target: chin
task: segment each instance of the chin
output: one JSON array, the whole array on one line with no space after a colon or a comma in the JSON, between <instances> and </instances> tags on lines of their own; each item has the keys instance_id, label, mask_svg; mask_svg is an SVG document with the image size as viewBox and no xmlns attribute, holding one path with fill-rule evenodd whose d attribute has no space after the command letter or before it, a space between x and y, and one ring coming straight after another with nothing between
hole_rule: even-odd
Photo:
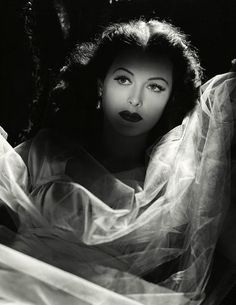
<instances>
[{"instance_id":1,"label":"chin","mask_svg":"<svg viewBox=\"0 0 236 305\"><path fill-rule=\"evenodd\" d=\"M137 137L146 134L147 132L147 131L143 129L145 128L141 128L141 126L137 124L136 126L129 123L125 124L122 122L124 124L122 124L119 122L116 123L112 122L113 123L108 123L110 124L106 126L109 128L112 128L114 132L120 135L120 136L129 137Z\"/></svg>"},{"instance_id":2,"label":"chin","mask_svg":"<svg viewBox=\"0 0 236 305\"><path fill-rule=\"evenodd\" d=\"M135 130L135 128L123 130L120 128L121 129L116 129L116 132L122 136L129 137L135 137L140 136L146 133L144 132L140 132L142 131Z\"/></svg>"}]
</instances>

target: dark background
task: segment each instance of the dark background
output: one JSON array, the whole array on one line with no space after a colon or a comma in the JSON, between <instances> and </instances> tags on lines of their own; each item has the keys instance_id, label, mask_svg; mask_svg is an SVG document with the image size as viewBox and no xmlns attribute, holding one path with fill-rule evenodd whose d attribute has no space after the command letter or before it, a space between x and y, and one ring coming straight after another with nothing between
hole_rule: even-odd
<instances>
[{"instance_id":1,"label":"dark background","mask_svg":"<svg viewBox=\"0 0 236 305\"><path fill-rule=\"evenodd\" d=\"M102 0L33 0L29 1L21 0L1 0L0 4L1 18L1 83L0 98L1 102L0 125L4 127L9 135L8 139L11 144L15 145L36 132L39 127L47 99L48 92L55 75L63 64L66 55L73 47L76 41L85 41L95 32L101 30L101 26L111 21L123 20L144 15L148 17L158 16L172 22L188 34L190 39L199 51L201 61L205 71L205 80L216 74L223 73L229 70L231 58L236 57L235 37L236 29L236 0L120 0L116 1ZM34 115L30 118L33 111Z\"/></svg>"},{"instance_id":2,"label":"dark background","mask_svg":"<svg viewBox=\"0 0 236 305\"><path fill-rule=\"evenodd\" d=\"M40 124L48 98L48 94L56 74L63 65L66 56L74 46L76 41L85 41L96 32L101 30L102 26L112 21L120 21L135 17L145 16L150 17L159 17L171 22L188 34L191 41L198 49L202 65L205 70L205 81L216 74L224 73L229 70L231 59L236 58L236 0L120 0L116 1L102 0L1 0L0 5L1 19L1 41L0 58L1 62L0 115L0 125L8 132L10 144L15 145L33 135L40 128ZM234 288L221 304L226 305L236 304L236 293ZM218 270L214 275L214 284L222 274Z\"/></svg>"}]
</instances>

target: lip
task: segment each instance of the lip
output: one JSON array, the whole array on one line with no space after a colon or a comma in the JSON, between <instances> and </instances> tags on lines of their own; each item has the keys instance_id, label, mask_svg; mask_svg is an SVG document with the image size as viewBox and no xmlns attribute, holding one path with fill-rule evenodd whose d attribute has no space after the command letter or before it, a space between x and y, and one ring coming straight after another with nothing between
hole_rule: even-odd
<instances>
[{"instance_id":1,"label":"lip","mask_svg":"<svg viewBox=\"0 0 236 305\"><path fill-rule=\"evenodd\" d=\"M141 121L143 119L139 114L134 112L135 113L130 113L132 112L125 110L127 111L123 111L119 112L119 114L121 117L123 119L130 122L135 122L133 123Z\"/></svg>"}]
</instances>

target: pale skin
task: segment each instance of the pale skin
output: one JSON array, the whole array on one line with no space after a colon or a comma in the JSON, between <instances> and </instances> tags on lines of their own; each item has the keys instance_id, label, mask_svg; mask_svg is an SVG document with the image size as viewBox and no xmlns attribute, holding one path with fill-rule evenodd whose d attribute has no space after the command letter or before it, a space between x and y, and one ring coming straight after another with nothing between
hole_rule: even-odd
<instances>
[{"instance_id":1,"label":"pale skin","mask_svg":"<svg viewBox=\"0 0 236 305\"><path fill-rule=\"evenodd\" d=\"M98 80L98 87L99 91L102 96L102 107L105 112L104 126L103 131L96 154L101 163L112 172L117 172L134 168L143 165L143 157L145 152L148 133L158 121L172 92L173 80L173 67L170 61L164 57L151 57L142 53L136 54L131 52L120 56L114 61L107 74L104 80ZM232 203L226 216L222 232L220 236L218 246L224 256L230 260L233 264L236 264L236 232L235 221L236 209ZM119 121L118 112L124 108L132 112L140 112L144 119L148 118L148 125L141 121L139 126L135 123L130 123ZM236 68L236 60L233 60L231 71L235 72Z\"/></svg>"},{"instance_id":2,"label":"pale skin","mask_svg":"<svg viewBox=\"0 0 236 305\"><path fill-rule=\"evenodd\" d=\"M130 50L117 57L112 64L107 73L104 80L98 80L98 90L102 97L102 110L104 114L103 130L99 145L96 150L96 156L102 164L112 172L127 170L143 165L146 146L147 146L147 138L150 131L156 124L160 118L171 94L173 85L172 64L168 58L162 55L152 55ZM123 118L120 114L123 111L127 111L132 114L137 113L142 118L137 122L131 122Z\"/></svg>"}]
</instances>

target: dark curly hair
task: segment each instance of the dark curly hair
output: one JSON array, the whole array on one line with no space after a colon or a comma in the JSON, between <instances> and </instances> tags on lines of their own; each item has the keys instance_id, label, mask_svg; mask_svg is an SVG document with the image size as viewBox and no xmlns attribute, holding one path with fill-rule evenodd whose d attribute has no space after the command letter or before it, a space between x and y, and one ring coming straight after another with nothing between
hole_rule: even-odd
<instances>
[{"instance_id":1,"label":"dark curly hair","mask_svg":"<svg viewBox=\"0 0 236 305\"><path fill-rule=\"evenodd\" d=\"M196 51L191 45L184 34L177 28L167 22L155 20L146 21L141 19L132 21L125 23L118 23L112 24L105 28L103 32L95 38L93 42L89 42L78 44L68 58L65 67L62 68L59 82L53 90L51 96L51 103L57 111L55 112L54 119L59 117L60 125L62 124L62 117L67 117L65 124L67 128L77 130L80 128L86 129L92 127L97 129L99 124L99 120L96 114L97 92L97 79L104 79L109 68L116 57L122 52L126 50L132 49L159 55L163 54L169 58L173 64L173 88L171 96L160 120L151 132L154 138L158 137L180 123L185 115L194 108L199 93L198 89L201 83L202 71ZM89 113L90 122L88 125L88 114Z\"/></svg>"}]
</instances>

